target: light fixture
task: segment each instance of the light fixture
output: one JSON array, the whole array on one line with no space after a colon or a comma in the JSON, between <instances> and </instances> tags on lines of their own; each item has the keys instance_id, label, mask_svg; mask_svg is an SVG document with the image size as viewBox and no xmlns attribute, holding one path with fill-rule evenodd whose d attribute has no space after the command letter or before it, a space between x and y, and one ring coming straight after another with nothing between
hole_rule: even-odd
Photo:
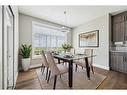
<instances>
[{"instance_id":1,"label":"light fixture","mask_svg":"<svg viewBox=\"0 0 127 95\"><path fill-rule=\"evenodd\" d=\"M65 19L65 26L62 26L62 32L70 32L70 30L67 26L66 28L67 24L67 13L68 12L64 11Z\"/></svg>"}]
</instances>

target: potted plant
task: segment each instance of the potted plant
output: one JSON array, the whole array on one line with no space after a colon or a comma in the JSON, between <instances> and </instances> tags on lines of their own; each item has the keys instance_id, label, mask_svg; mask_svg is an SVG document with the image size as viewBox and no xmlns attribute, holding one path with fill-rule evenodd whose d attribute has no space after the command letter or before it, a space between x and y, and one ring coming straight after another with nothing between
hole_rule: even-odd
<instances>
[{"instance_id":1,"label":"potted plant","mask_svg":"<svg viewBox=\"0 0 127 95\"><path fill-rule=\"evenodd\" d=\"M65 54L68 50L68 53L72 47L70 44L62 44L62 49L63 47Z\"/></svg>"},{"instance_id":2,"label":"potted plant","mask_svg":"<svg viewBox=\"0 0 127 95\"><path fill-rule=\"evenodd\" d=\"M21 52L22 58L23 56L22 62L22 66L24 71L27 71L29 69L30 63L30 57L32 48L31 45L22 44Z\"/></svg>"}]
</instances>

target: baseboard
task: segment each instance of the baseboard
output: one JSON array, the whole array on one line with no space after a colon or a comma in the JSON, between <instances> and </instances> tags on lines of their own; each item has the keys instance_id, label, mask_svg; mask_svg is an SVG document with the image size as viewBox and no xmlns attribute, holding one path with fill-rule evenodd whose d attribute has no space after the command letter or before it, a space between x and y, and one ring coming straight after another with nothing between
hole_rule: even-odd
<instances>
[{"instance_id":1,"label":"baseboard","mask_svg":"<svg viewBox=\"0 0 127 95\"><path fill-rule=\"evenodd\" d=\"M104 65L93 64L93 66L100 68L107 70L109 70L109 67L103 66Z\"/></svg>"}]
</instances>

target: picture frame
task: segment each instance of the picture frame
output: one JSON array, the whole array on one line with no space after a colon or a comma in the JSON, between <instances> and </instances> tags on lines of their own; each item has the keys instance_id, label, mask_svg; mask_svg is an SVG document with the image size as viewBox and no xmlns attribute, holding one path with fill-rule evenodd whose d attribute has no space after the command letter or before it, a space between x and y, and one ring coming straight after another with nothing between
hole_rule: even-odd
<instances>
[{"instance_id":1,"label":"picture frame","mask_svg":"<svg viewBox=\"0 0 127 95\"><path fill-rule=\"evenodd\" d=\"M79 34L79 47L99 47L99 30L96 30L92 31Z\"/></svg>"}]
</instances>

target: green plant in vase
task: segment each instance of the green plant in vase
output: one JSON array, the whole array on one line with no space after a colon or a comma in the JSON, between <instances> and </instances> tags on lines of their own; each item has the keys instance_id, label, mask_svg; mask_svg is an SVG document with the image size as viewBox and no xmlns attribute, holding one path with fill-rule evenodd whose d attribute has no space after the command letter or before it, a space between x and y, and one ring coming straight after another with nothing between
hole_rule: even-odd
<instances>
[{"instance_id":1,"label":"green plant in vase","mask_svg":"<svg viewBox=\"0 0 127 95\"><path fill-rule=\"evenodd\" d=\"M65 54L68 50L68 53L72 47L70 44L62 44L62 49L63 47Z\"/></svg>"},{"instance_id":2,"label":"green plant in vase","mask_svg":"<svg viewBox=\"0 0 127 95\"><path fill-rule=\"evenodd\" d=\"M30 58L32 47L31 45L22 44L22 48L19 50L21 50L21 54L23 58L22 59L22 66L25 72L26 71L29 69L30 63Z\"/></svg>"}]
</instances>

